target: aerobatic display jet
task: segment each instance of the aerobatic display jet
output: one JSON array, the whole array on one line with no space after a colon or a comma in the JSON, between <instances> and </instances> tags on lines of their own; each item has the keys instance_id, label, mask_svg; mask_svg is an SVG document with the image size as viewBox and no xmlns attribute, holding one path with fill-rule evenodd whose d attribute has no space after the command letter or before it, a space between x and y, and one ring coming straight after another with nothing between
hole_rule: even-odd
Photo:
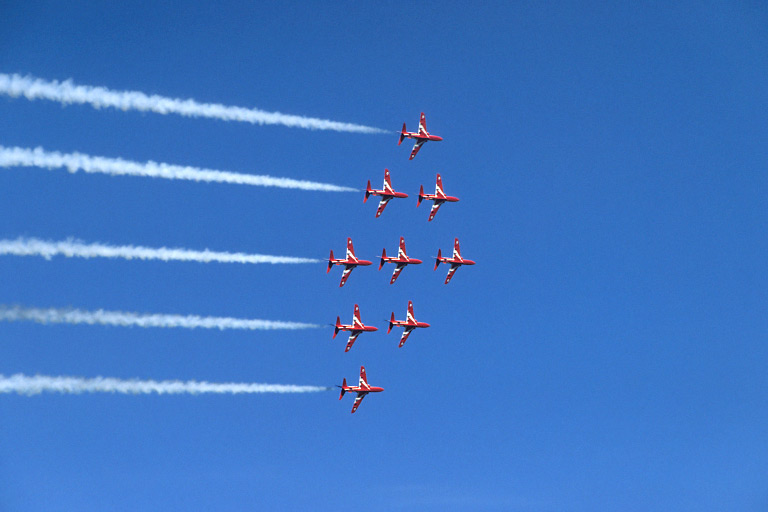
<instances>
[{"instance_id":1,"label":"aerobatic display jet","mask_svg":"<svg viewBox=\"0 0 768 512\"><path fill-rule=\"evenodd\" d=\"M395 318L394 311L391 315L391 318L389 322L389 327L387 333L391 332L391 331L394 326L401 326L405 328L398 347L402 347L412 331L417 328L426 328L430 327L430 324L416 321L413 311L413 307L412 300L408 302L407 316L406 320L396 320Z\"/></svg>"},{"instance_id":2,"label":"aerobatic display jet","mask_svg":"<svg viewBox=\"0 0 768 512\"><path fill-rule=\"evenodd\" d=\"M423 186L420 186L420 188L417 205L417 208L423 200L430 200L434 201L428 220L429 221L433 220L440 206L445 202L458 202L460 198L444 195L441 175L437 173L435 195L428 194L424 194Z\"/></svg>"},{"instance_id":3,"label":"aerobatic display jet","mask_svg":"<svg viewBox=\"0 0 768 512\"><path fill-rule=\"evenodd\" d=\"M352 408L351 413L355 413L361 402L368 393L375 392L380 392L384 390L382 387L373 387L368 384L364 366L361 366L358 386L348 386L345 377L341 386L336 386L342 389L341 390L339 400L341 400L346 392L356 392L357 394Z\"/></svg>"},{"instance_id":4,"label":"aerobatic display jet","mask_svg":"<svg viewBox=\"0 0 768 512\"><path fill-rule=\"evenodd\" d=\"M346 255L345 259L334 259L333 251L331 249L328 264L327 273L330 272L333 265L343 265L345 266L339 286L343 287L353 269L358 266L367 266L372 264L372 261L362 260L355 257L351 238L348 238L347 244Z\"/></svg>"},{"instance_id":5,"label":"aerobatic display jet","mask_svg":"<svg viewBox=\"0 0 768 512\"><path fill-rule=\"evenodd\" d=\"M382 190L371 189L370 179L368 182L366 188L364 202L372 195L381 197L375 217L377 218L381 215L389 201L393 198L408 198L407 194L400 192L396 192L391 185L390 174L387 168L385 170L384 181Z\"/></svg>"},{"instance_id":6,"label":"aerobatic display jet","mask_svg":"<svg viewBox=\"0 0 768 512\"><path fill-rule=\"evenodd\" d=\"M399 145L403 142L404 138L411 138L416 140L415 144L410 155L409 160L412 160L416 155L424 143L428 141L443 141L442 137L427 133L425 117L424 113L422 111L420 119L418 132L407 132L405 122L403 125L398 144Z\"/></svg>"},{"instance_id":7,"label":"aerobatic display jet","mask_svg":"<svg viewBox=\"0 0 768 512\"><path fill-rule=\"evenodd\" d=\"M395 263L396 267L391 278L390 284L394 284L404 267L409 264L421 264L423 261L415 258L409 258L406 253L404 238L400 237L399 249L397 257L388 257L384 248L382 254L380 261L379 270L383 267L384 263Z\"/></svg>"},{"instance_id":8,"label":"aerobatic display jet","mask_svg":"<svg viewBox=\"0 0 768 512\"><path fill-rule=\"evenodd\" d=\"M345 349L345 353L349 351L358 337L363 332L370 332L377 331L378 327L368 326L364 325L361 320L359 308L355 303L354 308L353 323L349 325L340 324L340 317L337 316L333 337L334 339L340 331L350 331L350 335Z\"/></svg>"},{"instance_id":9,"label":"aerobatic display jet","mask_svg":"<svg viewBox=\"0 0 768 512\"><path fill-rule=\"evenodd\" d=\"M444 284L448 284L451 279L458 268L463 265L474 265L476 261L461 258L460 251L459 241L457 237L454 244L453 255L451 258L441 256L441 252L439 248L434 269L435 271L441 263L451 264Z\"/></svg>"}]
</instances>

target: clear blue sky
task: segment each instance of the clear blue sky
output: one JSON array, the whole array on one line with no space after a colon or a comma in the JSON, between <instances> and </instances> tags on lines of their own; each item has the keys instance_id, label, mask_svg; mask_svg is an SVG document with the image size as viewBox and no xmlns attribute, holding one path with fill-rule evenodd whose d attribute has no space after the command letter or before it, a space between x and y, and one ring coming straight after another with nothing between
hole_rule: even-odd
<instances>
[{"instance_id":1,"label":"clear blue sky","mask_svg":"<svg viewBox=\"0 0 768 512\"><path fill-rule=\"evenodd\" d=\"M449 286L427 261L388 286L391 270L357 269L341 290L338 269L326 276L324 265L265 266L0 257L0 303L255 318L320 323L351 319L353 303L360 303L364 321L379 325L413 299L418 319L432 324L397 349L398 334L366 333L348 354L331 331L224 332L0 323L0 373L332 385L356 378L360 364L385 392L368 397L354 416L334 392L283 396L0 396L0 509L9 511L134 510L514 510L527 511L766 510L768 506L768 273L766 269L768 198L768 9L759 2L656 3L607 7L605 2L544 5L540 2L337 3L237 3L199 8L186 2L8 2L0 7L0 71L345 121L393 130L390 135L345 134L136 113L0 97L0 144L165 162L363 187L369 178L378 187L386 166L396 187L413 196L390 204L381 219L359 193L324 193L17 169L0 169L0 238L25 236L324 258L352 235L359 255L372 260L404 235L411 255L427 260L460 238L464 255L479 264L459 270ZM432 131L446 140L426 145L413 162L395 134L405 120L413 129L422 110ZM426 206L414 207L419 184L431 191L437 171L460 203L446 205L431 224Z\"/></svg>"}]
</instances>

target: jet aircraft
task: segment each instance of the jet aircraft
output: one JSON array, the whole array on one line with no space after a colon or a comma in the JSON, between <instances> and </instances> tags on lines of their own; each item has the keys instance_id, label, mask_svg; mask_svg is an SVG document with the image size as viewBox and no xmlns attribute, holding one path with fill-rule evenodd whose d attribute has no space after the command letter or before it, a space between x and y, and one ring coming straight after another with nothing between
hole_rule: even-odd
<instances>
[{"instance_id":1,"label":"jet aircraft","mask_svg":"<svg viewBox=\"0 0 768 512\"><path fill-rule=\"evenodd\" d=\"M396 263L396 267L393 272L391 279L390 284L394 284L404 267L409 264L421 264L423 261L415 258L409 258L406 253L404 238L400 237L399 249L397 257L388 257L384 248L382 254L380 261L379 269L380 271L385 262Z\"/></svg>"},{"instance_id":2,"label":"jet aircraft","mask_svg":"<svg viewBox=\"0 0 768 512\"><path fill-rule=\"evenodd\" d=\"M362 323L358 304L354 305L353 323L349 325L340 324L340 317L337 316L333 337L334 339L340 331L350 331L350 335L345 349L345 353L349 351L358 337L363 332L370 332L377 331L378 327L367 326Z\"/></svg>"},{"instance_id":3,"label":"jet aircraft","mask_svg":"<svg viewBox=\"0 0 768 512\"><path fill-rule=\"evenodd\" d=\"M408 302L407 316L406 320L395 320L394 311L391 315L391 318L389 322L389 327L387 333L391 332L392 328L395 326L401 326L405 328L398 347L402 347L410 334L415 328L426 328L430 327L430 324L423 322L418 322L414 317L412 300Z\"/></svg>"},{"instance_id":4,"label":"jet aircraft","mask_svg":"<svg viewBox=\"0 0 768 512\"><path fill-rule=\"evenodd\" d=\"M370 261L358 259L355 255L351 238L348 237L346 253L346 257L342 259L334 259L333 250L330 251L330 256L328 263L327 273L330 272L333 265L343 265L345 266L339 286L339 287L343 287L347 280L352 270L358 266L367 266L373 263Z\"/></svg>"},{"instance_id":5,"label":"jet aircraft","mask_svg":"<svg viewBox=\"0 0 768 512\"><path fill-rule=\"evenodd\" d=\"M399 146L405 138L411 138L416 140L415 144L410 155L409 160L412 160L416 155L424 143L428 141L443 141L442 137L427 133L425 117L424 113L422 111L420 119L418 132L407 132L405 122L403 125L398 144Z\"/></svg>"},{"instance_id":6,"label":"jet aircraft","mask_svg":"<svg viewBox=\"0 0 768 512\"><path fill-rule=\"evenodd\" d=\"M368 181L365 194L364 202L366 202L370 195L381 196L381 197L375 217L377 218L381 215L389 201L393 198L407 198L409 195L401 192L396 192L391 185L390 174L387 168L385 171L383 187L381 190L371 189L370 179Z\"/></svg>"},{"instance_id":7,"label":"jet aircraft","mask_svg":"<svg viewBox=\"0 0 768 512\"><path fill-rule=\"evenodd\" d=\"M445 202L458 202L460 198L444 195L441 175L437 173L435 194L424 194L423 186L420 186L420 188L417 205L417 208L423 200L430 200L434 201L428 220L429 221L433 220L440 206Z\"/></svg>"},{"instance_id":8,"label":"jet aircraft","mask_svg":"<svg viewBox=\"0 0 768 512\"><path fill-rule=\"evenodd\" d=\"M435 271L441 263L451 264L444 284L448 284L451 279L458 268L463 265L474 265L475 261L466 259L461 257L460 252L459 240L456 237L454 245L453 254L451 258L441 256L441 252L439 248L434 269Z\"/></svg>"},{"instance_id":9,"label":"jet aircraft","mask_svg":"<svg viewBox=\"0 0 768 512\"><path fill-rule=\"evenodd\" d=\"M345 377L341 386L336 386L342 389L341 390L339 400L341 400L346 392L356 392L357 396L352 407L351 413L355 413L361 402L368 393L375 392L380 392L384 390L382 387L373 387L368 384L364 366L361 366L358 386L348 386Z\"/></svg>"}]
</instances>

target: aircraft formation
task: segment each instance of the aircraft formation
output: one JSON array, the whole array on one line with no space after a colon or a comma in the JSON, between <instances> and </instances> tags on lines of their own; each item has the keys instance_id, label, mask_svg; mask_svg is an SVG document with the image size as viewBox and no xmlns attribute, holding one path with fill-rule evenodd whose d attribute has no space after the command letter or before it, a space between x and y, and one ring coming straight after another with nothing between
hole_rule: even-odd
<instances>
[{"instance_id":1,"label":"aircraft formation","mask_svg":"<svg viewBox=\"0 0 768 512\"><path fill-rule=\"evenodd\" d=\"M395 191L392 186L389 169L385 169L385 174L383 187L380 191L371 188L370 180L368 181L363 202L366 202L371 195L377 196L381 196L375 217L378 218L383 212L390 200L394 198L407 198L408 194ZM446 202L458 202L460 198L452 196L448 196L444 193L441 176L437 173L436 182L435 194L425 194L422 184L419 192L417 206L418 208L423 200L430 200L434 202L429 215L428 221L432 221L441 205Z\"/></svg>"},{"instance_id":2,"label":"aircraft formation","mask_svg":"<svg viewBox=\"0 0 768 512\"><path fill-rule=\"evenodd\" d=\"M372 188L368 179L363 202L367 202L370 196L381 197L374 217L379 218L392 199L409 198L407 193L396 191L392 185L390 171L385 169L383 187L379 190ZM339 287L343 287L349 278L352 271L359 266L371 266L373 262L355 257L353 242L350 236L347 240L346 252L344 258L335 258L332 249L328 260L327 273L336 265L344 267ZM355 303L352 324L342 324L338 315L334 327L333 339L342 331L350 332L344 352L349 352L360 335L365 332L374 332L379 328L363 324L360 312L359 305ZM407 255L404 237L400 236L397 256L387 256L386 248L383 249L378 268L380 271L386 263L394 263L395 267L389 285L394 284L406 266L422 264L422 260ZM431 327L429 323L416 321L413 303L409 299L405 319L398 321L392 311L388 324L387 335L396 327L404 327L398 346L401 349L414 330ZM355 392L356 396L351 413L355 413L364 397L370 393L381 392L385 388L368 385L365 367L361 365L358 386L348 386L345 377L340 387L340 401L347 392ZM443 141L442 137L427 133L425 115L421 112L418 132L408 132L404 123L400 135L398 145L406 138L416 139L409 160L413 159L427 141ZM423 184L419 189L417 208L423 200L434 201L427 221L432 221L441 205L447 202L458 202L460 198L444 194L441 174L437 174L435 194L425 194ZM434 271L442 263L450 265L444 284L448 285L458 268L464 265L474 265L475 261L463 258L460 253L459 239L455 237L452 257L444 257L439 248L435 260Z\"/></svg>"},{"instance_id":3,"label":"aircraft formation","mask_svg":"<svg viewBox=\"0 0 768 512\"><path fill-rule=\"evenodd\" d=\"M352 271L359 266L372 266L372 261L359 259L355 256L352 240L348 237L346 256L342 258L334 258L333 250L331 250L326 273L329 273L334 265L344 266L339 287L344 287ZM378 269L381 270L385 263L396 263L390 283L394 284L404 267L410 264L421 264L423 260L407 257L404 239L401 235L399 245L398 256L386 256L386 248L383 249ZM463 265L475 265L474 261L461 257L459 239L455 237L452 257L443 257L440 249L438 249L434 270L437 270L440 263L451 264L444 284L448 284L457 269Z\"/></svg>"}]
</instances>

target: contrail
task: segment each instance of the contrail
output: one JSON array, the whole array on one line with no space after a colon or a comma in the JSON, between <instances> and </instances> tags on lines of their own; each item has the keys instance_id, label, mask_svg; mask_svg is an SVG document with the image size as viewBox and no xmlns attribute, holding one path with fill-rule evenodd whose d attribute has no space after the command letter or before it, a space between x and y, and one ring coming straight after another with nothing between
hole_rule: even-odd
<instances>
[{"instance_id":1,"label":"contrail","mask_svg":"<svg viewBox=\"0 0 768 512\"><path fill-rule=\"evenodd\" d=\"M227 263L258 264L262 263L275 264L291 264L314 263L322 261L317 259L240 253L217 252L208 250L200 251L177 248L154 248L138 246L115 246L97 243L88 244L72 239L61 241L49 241L32 238L18 238L14 240L0 240L0 255L33 256L40 256L46 259L50 259L54 256L89 258L112 258L150 260L199 262L204 263L214 262Z\"/></svg>"},{"instance_id":2,"label":"contrail","mask_svg":"<svg viewBox=\"0 0 768 512\"><path fill-rule=\"evenodd\" d=\"M70 80L62 81L51 81L14 74L0 73L0 93L15 97L23 96L29 100L44 99L55 101L65 104L89 104L95 108L114 108L125 111L132 110L162 114L175 114L188 117L212 118L227 121L239 121L262 125L279 125L316 130L330 130L342 132L373 134L391 132L377 128L354 124L248 108L209 103L200 103L191 99L179 99L147 94L137 91L119 91L97 86L77 85Z\"/></svg>"},{"instance_id":3,"label":"contrail","mask_svg":"<svg viewBox=\"0 0 768 512\"><path fill-rule=\"evenodd\" d=\"M220 394L290 393L305 393L327 391L331 387L251 383L211 383L203 381L181 381L125 380L113 378L98 377L89 379L77 377L51 376L29 376L21 374L16 374L8 377L0 375L0 393L16 393L24 395L33 395L45 392L69 394L94 393L98 392L128 394L201 394L205 393Z\"/></svg>"},{"instance_id":4,"label":"contrail","mask_svg":"<svg viewBox=\"0 0 768 512\"><path fill-rule=\"evenodd\" d=\"M44 324L53 323L81 324L152 328L184 328L193 329L198 328L228 330L232 329L245 330L291 330L319 328L324 326L315 324L254 319L245 319L225 317L204 317L193 315L188 316L165 314L142 314L127 312L96 310L88 311L74 309L51 309L29 308L0 305L0 321L31 321Z\"/></svg>"},{"instance_id":5,"label":"contrail","mask_svg":"<svg viewBox=\"0 0 768 512\"><path fill-rule=\"evenodd\" d=\"M356 192L358 189L310 181L274 177L266 175L254 175L148 161L144 163L115 158L94 156L78 153L62 153L54 151L47 151L40 147L34 149L15 147L5 147L0 145L0 167L12 167L17 166L53 169L65 168L72 173L79 171L112 175L124 175L206 182L211 182L317 191L342 192Z\"/></svg>"}]
</instances>

